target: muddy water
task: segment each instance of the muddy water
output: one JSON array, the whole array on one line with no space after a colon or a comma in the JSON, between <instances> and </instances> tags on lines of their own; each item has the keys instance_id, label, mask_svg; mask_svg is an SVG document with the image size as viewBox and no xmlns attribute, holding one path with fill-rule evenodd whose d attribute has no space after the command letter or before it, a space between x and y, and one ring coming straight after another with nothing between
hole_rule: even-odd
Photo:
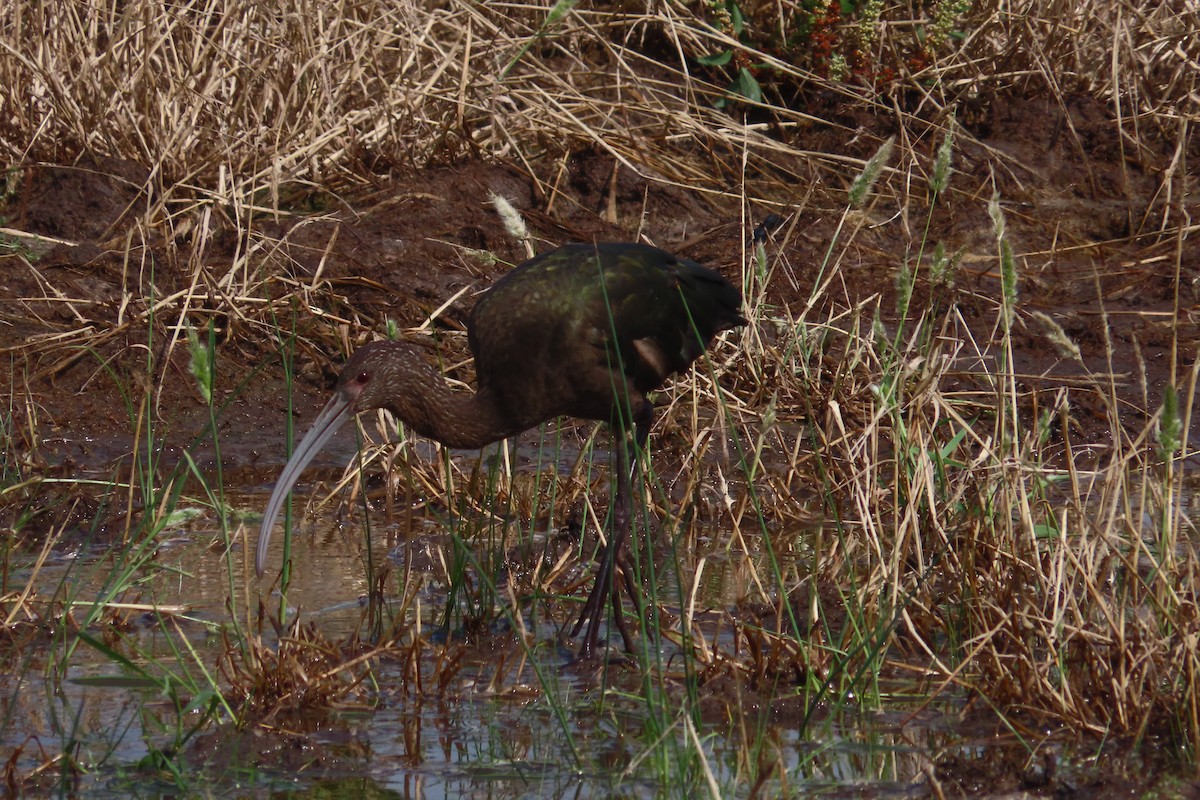
<instances>
[{"instance_id":1,"label":"muddy water","mask_svg":"<svg viewBox=\"0 0 1200 800\"><path fill-rule=\"evenodd\" d=\"M994 724L964 723L965 698L951 693L928 703L928 687L901 680L878 687L880 711L863 711L855 697L825 698L812 712L789 684L759 696L720 682L702 692L695 715L685 714L677 654L667 642L645 673L619 656L607 668L576 665L557 625L521 607L521 624L533 632L535 648L526 660L502 624L478 642L463 644L438 628L447 599L444 563L455 545L442 517L423 518L397 542L383 514L372 514L374 565L402 573L411 566L415 586L403 622L436 643L419 650L419 673L436 677L442 652L455 651L462 663L444 688L413 689L412 664L393 657L374 662L370 691L347 707L318 713L251 719L241 728L224 716L209 722L189 706L211 673L224 692L229 684L217 671L232 635L231 615L273 647L272 626L257 624L260 600L269 615L279 609L278 575L283 537L276 534L266 579L255 579L247 561L263 493L230 498L248 520L225 559L224 539L211 514L200 510L158 535L152 565L136 569L131 592L108 596L130 548L82 549L54 557L35 571L33 556L12 565L8 586L33 587L46 613L74 602L65 634L35 634L15 648L0 677L4 721L0 745L19 774L28 775L59 757L75 765L74 771L47 766L41 788L88 796L262 794L270 792L387 793L407 797L674 797L715 786L723 795L746 796L751 770L762 770L764 796L821 793L873 797L928 796L932 764L961 764L972 778L975 763L1001 763L1005 779L1037 766L1025 745ZM295 537L288 614L311 623L331 642L363 632L367 583L357 508L349 525L331 515L303 520ZM703 556L703 603L719 608L746 594L743 561L714 546L692 553L682 569L690 576ZM97 597L140 606L121 607L91 622ZM160 678L168 673L192 675L173 691L163 689ZM800 535L789 550L801 564L812 547ZM552 461L565 473L577 454L560 452ZM545 543L554 531L534 531L527 538ZM348 461L345 439L330 460ZM658 575L663 585L676 582L668 569ZM714 532L713 541L727 542L727 532ZM399 597L385 598L396 614ZM513 664L496 679L503 659Z\"/></svg>"},{"instance_id":2,"label":"muddy water","mask_svg":"<svg viewBox=\"0 0 1200 800\"><path fill-rule=\"evenodd\" d=\"M74 761L80 773L66 781L70 793L110 796L241 786L302 790L318 786L393 792L412 797L511 796L607 796L615 789L628 796L672 795L671 786L699 768L675 699L664 698L656 708L630 695L611 695L593 669L577 669L565 649L552 644L540 650L542 677L527 669L500 686L490 686L487 654L468 656L451 689L438 698L404 691L403 665L385 659L374 669L378 686L369 709L325 713L308 720L274 720L262 728L209 723L185 741L179 736L199 715L178 710L170 696L141 678L139 672L213 669L225 646L218 631L229 628L230 574L209 516L160 535L155 569L117 600L167 609L164 616L133 608L116 612L124 625L86 624L91 604L124 566L113 552L82 551L50 561L32 577L37 596L77 603L71 615L97 645L72 637L29 640L0 676L5 718L0 745L23 774L60 755ZM867 786L890 792L918 778L929 747L912 740L930 737L936 725L909 726L903 735L885 723L823 724L820 734L801 733L796 716L785 714L769 724L764 741L787 776L780 785ZM295 573L287 604L332 640L352 634L362 623L363 559L345 537L359 535L328 518L306 521L293 552ZM702 723L696 734L717 785L736 786L741 735L731 736L729 723ZM267 580L245 579L243 547L235 542L232 561L236 614L263 596L271 607L278 601ZM375 556L401 567L408 556L426 565L444 537L433 530L391 550L382 541ZM421 589L423 626L432 633L446 595L434 574ZM648 737L658 716L679 745L646 760ZM147 758L157 748L178 752L179 785ZM11 585L28 580L33 564L25 563L10 574ZM238 499L237 505L249 508L262 503L258 496ZM554 639L553 625L538 629L537 638Z\"/></svg>"}]
</instances>

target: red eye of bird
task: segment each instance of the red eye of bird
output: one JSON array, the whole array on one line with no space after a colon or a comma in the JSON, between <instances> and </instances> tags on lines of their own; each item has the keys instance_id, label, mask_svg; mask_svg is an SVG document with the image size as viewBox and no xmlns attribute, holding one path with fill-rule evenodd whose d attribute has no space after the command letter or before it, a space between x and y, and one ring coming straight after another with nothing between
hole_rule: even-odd
<instances>
[{"instance_id":1,"label":"red eye of bird","mask_svg":"<svg viewBox=\"0 0 1200 800\"><path fill-rule=\"evenodd\" d=\"M358 374L356 381L359 384L365 384L370 381L371 376L371 372L364 370Z\"/></svg>"}]
</instances>

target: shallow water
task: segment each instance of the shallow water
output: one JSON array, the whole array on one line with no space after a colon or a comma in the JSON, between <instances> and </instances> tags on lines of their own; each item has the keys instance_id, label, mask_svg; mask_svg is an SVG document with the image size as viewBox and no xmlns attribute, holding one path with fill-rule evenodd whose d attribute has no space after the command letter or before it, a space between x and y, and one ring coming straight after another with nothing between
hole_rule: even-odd
<instances>
[{"instance_id":1,"label":"shallow water","mask_svg":"<svg viewBox=\"0 0 1200 800\"><path fill-rule=\"evenodd\" d=\"M254 450L233 446L221 454L235 466L223 479L253 493L231 497L230 556L212 510L185 501L151 547L59 547L38 567L36 553L10 554L6 588L36 593L32 608L52 624L23 627L0 672L0 747L16 776L46 775L35 782L42 790L98 797L256 795L278 792L419 797L675 797L697 793L747 797L757 775L762 796L928 797L934 765L957 764L951 785L988 790L986 764L1009 777L1033 769L1046 751L1065 769L1095 770L1099 756L1013 734L951 687L934 699L917 663L884 671L868 697L838 696L833 681L816 698L785 673L752 688L743 675L688 680L688 662L671 640L630 659L613 652L608 664L574 664L574 643L564 637L591 582L578 566L579 585L565 598L507 598L508 575L524 579L579 543L579 530L530 526L518 512L480 522L469 506L454 514L437 499L398 520L372 510L371 566L391 573L383 585L384 619L424 645L375 659L363 689L340 708L241 718L225 660L240 630L259 635L269 649L279 644L269 618L280 611L278 584L285 537L276 530L265 578L257 579L249 563L264 495L279 465L250 467ZM760 540L700 522L672 545L659 531L641 555L656 566L656 586L694 589L698 628L712 645L728 652L746 646L721 619L735 613L769 628L770 612L743 606L757 584L777 568L788 586L799 584L816 548L820 525L772 532L775 563L754 550ZM349 431L307 473L298 493L287 616L313 625L326 644L368 637L368 570L361 508L324 508L317 517L300 520L303 496L318 478L332 483L357 447ZM462 562L457 536L467 543L469 584L494 579L502 606L485 631L464 635L461 595L449 628L441 627L456 557ZM570 473L580 452L560 445L551 457L528 445L509 453L518 471ZM205 719L206 689L216 684L235 706ZM669 615L686 611L666 588L658 600ZM511 630L514 624L529 632L524 650ZM478 466L501 458L491 451Z\"/></svg>"},{"instance_id":2,"label":"shallow water","mask_svg":"<svg viewBox=\"0 0 1200 800\"><path fill-rule=\"evenodd\" d=\"M165 616L139 610L116 612L126 622L87 624L89 605L121 565L110 550L54 560L37 573L34 585L40 597L79 602L71 616L95 641L33 637L15 650L0 680L5 713L0 745L23 775L61 755L75 762L79 773L60 781L47 777L41 788L88 796L256 794L279 791L356 796L378 793L410 797L678 797L682 787L717 787L728 794L745 795L752 753L764 771L766 795L926 796L929 764L952 753L971 760L1020 747L991 727L983 737L962 723L963 698L951 694L930 704L912 681L881 688L883 712L865 712L854 698L825 697L810 717L796 687L779 683L766 701L727 682L701 689L695 714L684 713L682 684L668 644L646 674L618 659L607 670L575 665L556 625L534 622L522 608L522 623L534 629L534 660L517 665L512 645L461 645L462 665L442 691L414 691L409 664L386 658L374 664L368 702L360 708L251 721L242 730L227 718L202 723L198 712L186 710L188 691L174 696L140 677L137 666L151 673L214 670L225 647L220 631L230 631L230 574L208 515L161 536L154 564L120 600L173 610ZM364 624L365 566L352 537L360 535L327 517L303 524L293 551L295 576L287 606L331 640L349 637ZM414 596L423 631L434 640L447 593L436 569L448 540L431 520L426 532L394 546L378 541L375 563L422 570ZM239 539L233 549L233 605L243 620L261 598L272 611L279 594L269 591L277 571L260 582L244 566L245 549ZM713 558L706 594L717 599L740 577ZM434 677L440 644L421 649L421 673ZM148 758L157 750L167 751L175 776ZM13 586L24 579L19 569L9 576ZM512 640L501 625L496 640Z\"/></svg>"}]
</instances>

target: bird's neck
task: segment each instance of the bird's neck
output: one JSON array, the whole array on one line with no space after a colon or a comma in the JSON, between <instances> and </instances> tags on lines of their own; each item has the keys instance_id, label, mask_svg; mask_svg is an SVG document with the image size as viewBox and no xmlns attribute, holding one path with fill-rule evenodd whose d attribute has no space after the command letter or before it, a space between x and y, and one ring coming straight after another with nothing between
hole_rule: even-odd
<instances>
[{"instance_id":1,"label":"bird's neck","mask_svg":"<svg viewBox=\"0 0 1200 800\"><path fill-rule=\"evenodd\" d=\"M488 391L474 393L452 389L437 370L429 368L420 388L392 399L387 408L417 432L452 448L475 449L519 433L525 427L510 419L502 412Z\"/></svg>"}]
</instances>

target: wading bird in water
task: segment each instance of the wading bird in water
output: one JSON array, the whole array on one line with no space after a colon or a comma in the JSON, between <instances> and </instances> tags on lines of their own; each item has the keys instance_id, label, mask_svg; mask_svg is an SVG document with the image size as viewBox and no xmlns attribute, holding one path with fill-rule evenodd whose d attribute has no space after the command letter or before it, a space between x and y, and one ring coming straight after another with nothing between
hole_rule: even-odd
<instances>
[{"instance_id":1,"label":"wading bird in water","mask_svg":"<svg viewBox=\"0 0 1200 800\"><path fill-rule=\"evenodd\" d=\"M611 531L596 574L595 585L571 634L589 624L579 654L586 658L595 651L606 598L611 597L615 623L630 648L614 575L631 523L631 482L637 455L631 459L629 433L640 453L648 436L653 409L646 395L701 356L717 333L742 325L740 292L715 271L648 245L628 243L570 244L528 260L500 279L478 299L468 321L468 340L475 361L476 393L454 391L412 345L397 341L371 342L355 352L340 374L334 394L285 465L268 502L259 535L255 565L257 575L263 575L273 524L298 476L343 423L360 412L383 408L414 430L452 448L481 448L563 415L607 422L613 427L616 462Z\"/></svg>"}]
</instances>

